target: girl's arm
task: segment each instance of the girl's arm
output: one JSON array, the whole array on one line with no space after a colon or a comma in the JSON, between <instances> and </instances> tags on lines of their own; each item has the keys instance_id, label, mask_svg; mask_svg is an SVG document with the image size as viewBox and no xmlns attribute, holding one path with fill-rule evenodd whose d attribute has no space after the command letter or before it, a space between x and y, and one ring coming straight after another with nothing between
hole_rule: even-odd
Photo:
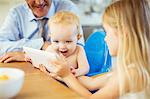
<instances>
[{"instance_id":1,"label":"girl's arm","mask_svg":"<svg viewBox=\"0 0 150 99\"><path fill-rule=\"evenodd\" d=\"M93 94L89 92L88 89L86 89L83 85L82 87L82 83L81 85L72 73L69 74L69 75L63 78L62 77L63 81L67 84L67 86L76 92L80 95L84 97L87 97L91 96ZM88 98L86 98L86 99L87 99Z\"/></svg>"},{"instance_id":2,"label":"girl's arm","mask_svg":"<svg viewBox=\"0 0 150 99\"><path fill-rule=\"evenodd\" d=\"M92 99L118 99L120 95L119 94L119 83L117 75L114 73L113 73L112 77L107 81L104 87L103 87L90 97Z\"/></svg>"},{"instance_id":3,"label":"girl's arm","mask_svg":"<svg viewBox=\"0 0 150 99\"><path fill-rule=\"evenodd\" d=\"M105 74L104 74L96 76L97 77L93 77L83 76L78 77L79 82L89 90L92 90L90 91L95 90L96 90L103 87L110 78L112 76L112 72L110 72Z\"/></svg>"},{"instance_id":4,"label":"girl's arm","mask_svg":"<svg viewBox=\"0 0 150 99\"><path fill-rule=\"evenodd\" d=\"M77 62L78 68L73 70L75 70L75 76L78 77L76 76L81 76L87 74L89 71L89 66L87 58L83 47L82 46L78 46L79 51L78 49L77 60Z\"/></svg>"},{"instance_id":5,"label":"girl's arm","mask_svg":"<svg viewBox=\"0 0 150 99\"><path fill-rule=\"evenodd\" d=\"M105 85L106 86L103 86L100 90L93 94L88 91L89 90L85 88L75 77L70 71L70 67L67 64L67 62L63 56L64 55L60 55L60 59L59 57L58 60L52 62L53 66L55 66L57 69L58 70L54 72L59 76L62 77L63 80L68 86L70 88L79 94L87 99L115 99L119 97L119 84L118 77L116 76L119 76L115 73L112 74L112 78L111 76L110 78Z\"/></svg>"},{"instance_id":6,"label":"girl's arm","mask_svg":"<svg viewBox=\"0 0 150 99\"><path fill-rule=\"evenodd\" d=\"M119 86L116 75L113 75L110 80L107 81L105 85L106 86L104 86L99 90L95 93L93 94L90 93L86 88L82 86L74 76L70 73L68 76L64 77L63 76L63 80L69 87L70 88L82 96L87 99L115 99L119 97Z\"/></svg>"}]
</instances>

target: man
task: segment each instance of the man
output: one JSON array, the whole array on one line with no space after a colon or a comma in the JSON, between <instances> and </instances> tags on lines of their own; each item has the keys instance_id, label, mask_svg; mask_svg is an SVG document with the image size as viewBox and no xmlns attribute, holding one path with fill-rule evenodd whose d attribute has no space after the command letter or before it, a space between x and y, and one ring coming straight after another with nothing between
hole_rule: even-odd
<instances>
[{"instance_id":1,"label":"man","mask_svg":"<svg viewBox=\"0 0 150 99\"><path fill-rule=\"evenodd\" d=\"M51 39L48 37L48 33L50 33L50 29L49 31L46 22L48 22L46 21L57 12L62 10L69 11L76 13L77 13L77 8L71 1L67 0L25 0L27 1L23 4L19 5L16 7L11 9L4 23L0 29L0 62L4 62L6 63L12 61L24 61L24 53L22 52L22 48L23 46L32 47L32 48L45 50L50 43L49 40ZM83 36L78 43L84 44L84 41ZM45 25L41 26L42 23L43 22L39 20L43 20L45 21ZM42 29L42 33L40 32Z\"/></svg>"}]
</instances>

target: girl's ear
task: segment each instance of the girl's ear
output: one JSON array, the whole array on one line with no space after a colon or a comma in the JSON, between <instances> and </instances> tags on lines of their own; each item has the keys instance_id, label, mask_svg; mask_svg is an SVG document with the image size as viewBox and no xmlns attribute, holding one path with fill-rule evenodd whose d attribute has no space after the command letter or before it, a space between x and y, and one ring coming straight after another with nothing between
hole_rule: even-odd
<instances>
[{"instance_id":1,"label":"girl's ear","mask_svg":"<svg viewBox=\"0 0 150 99\"><path fill-rule=\"evenodd\" d=\"M77 38L78 40L83 36L81 34L77 34Z\"/></svg>"}]
</instances>

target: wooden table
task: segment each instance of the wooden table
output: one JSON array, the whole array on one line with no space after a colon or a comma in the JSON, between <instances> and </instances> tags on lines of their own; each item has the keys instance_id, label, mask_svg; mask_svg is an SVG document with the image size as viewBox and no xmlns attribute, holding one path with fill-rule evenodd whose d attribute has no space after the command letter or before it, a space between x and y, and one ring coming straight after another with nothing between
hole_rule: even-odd
<instances>
[{"instance_id":1,"label":"wooden table","mask_svg":"<svg viewBox=\"0 0 150 99\"><path fill-rule=\"evenodd\" d=\"M49 76L45 74L37 69L35 69L32 65L32 64L25 62L15 62L13 63L9 63L3 64L5 63L0 63L0 67L7 67L18 68L24 71L25 73L25 79L24 84L20 92L14 99L83 99L78 94L74 92L70 89L61 83L55 80Z\"/></svg>"}]
</instances>

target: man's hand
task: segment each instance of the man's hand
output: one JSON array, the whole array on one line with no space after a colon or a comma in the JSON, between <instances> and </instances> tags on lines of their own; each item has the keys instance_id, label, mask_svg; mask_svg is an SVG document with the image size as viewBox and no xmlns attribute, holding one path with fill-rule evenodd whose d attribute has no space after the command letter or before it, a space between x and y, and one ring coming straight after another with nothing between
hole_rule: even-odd
<instances>
[{"instance_id":1,"label":"man's hand","mask_svg":"<svg viewBox=\"0 0 150 99\"><path fill-rule=\"evenodd\" d=\"M51 43L47 41L45 41L41 49L43 50L47 50L46 49Z\"/></svg>"},{"instance_id":2,"label":"man's hand","mask_svg":"<svg viewBox=\"0 0 150 99\"><path fill-rule=\"evenodd\" d=\"M6 63L14 61L25 61L25 56L24 52L9 52L7 53L2 56L0 56L0 63Z\"/></svg>"}]
</instances>

